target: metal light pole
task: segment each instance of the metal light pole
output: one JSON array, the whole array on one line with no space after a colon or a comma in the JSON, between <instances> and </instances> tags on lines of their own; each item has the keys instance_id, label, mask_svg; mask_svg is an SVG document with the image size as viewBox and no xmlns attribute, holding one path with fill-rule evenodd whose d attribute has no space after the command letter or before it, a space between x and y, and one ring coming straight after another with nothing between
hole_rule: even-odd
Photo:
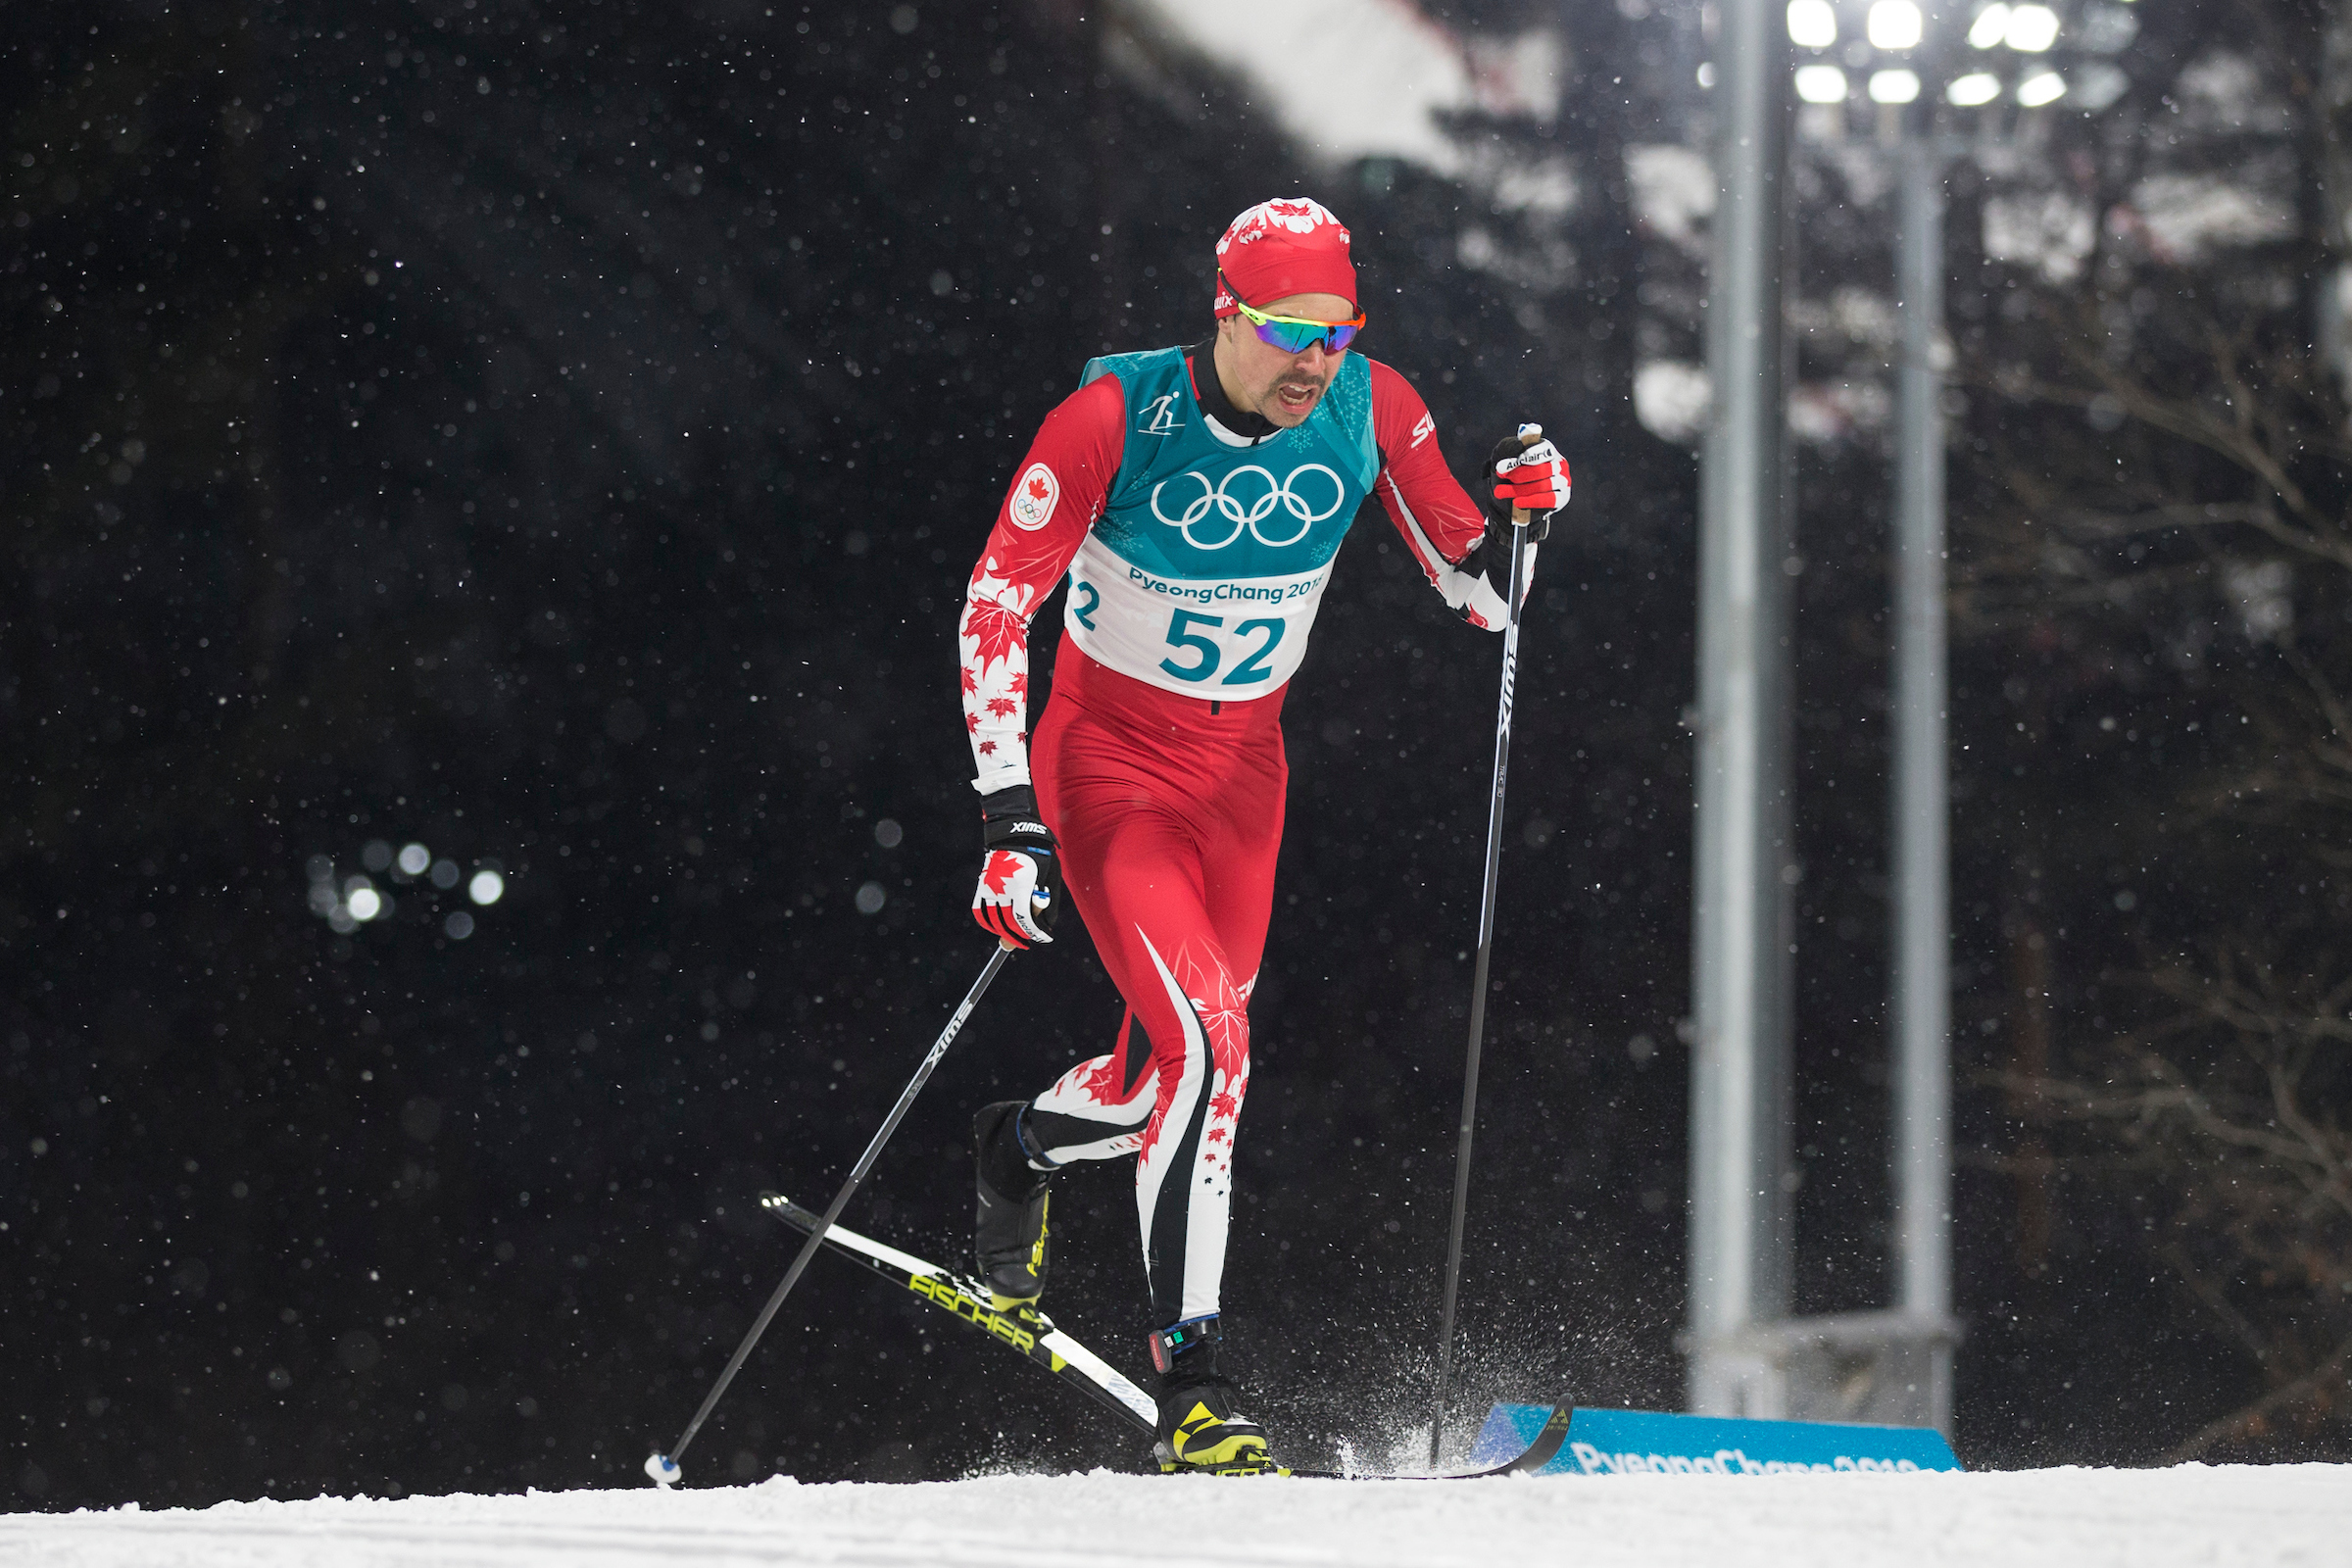
<instances>
[{"instance_id":1,"label":"metal light pole","mask_svg":"<svg viewBox=\"0 0 2352 1568\"><path fill-rule=\"evenodd\" d=\"M1942 1328L1952 1312L1948 882L1944 435L1937 338L1943 318L1942 163L1931 123L1899 146L1897 270L1902 330L1897 401L1899 450L1893 557L1893 864L1895 891L1891 1008L1894 1054L1894 1242L1898 1314L1931 1331ZM1951 1348L1948 1336L1932 1334L1921 1415L1938 1428L1948 1428L1951 1414Z\"/></svg>"},{"instance_id":2,"label":"metal light pole","mask_svg":"<svg viewBox=\"0 0 2352 1568\"><path fill-rule=\"evenodd\" d=\"M1768 1413L1800 1419L1865 1421L1950 1428L1955 1322L1951 1316L1949 1012L1943 435L1938 339L1942 323L1941 152L1935 144L1931 115L1888 149L1898 164L1896 260L1902 347L1897 370L1896 513L1893 542L1892 963L1890 1007L1893 1097L1890 1162L1894 1182L1894 1307L1756 1323L1740 1340L1756 1366L1754 1386L1776 1402Z\"/></svg>"},{"instance_id":3,"label":"metal light pole","mask_svg":"<svg viewBox=\"0 0 2352 1568\"><path fill-rule=\"evenodd\" d=\"M1865 1421L1950 1428L1955 1323L1951 1315L1949 1015L1943 436L1938 340L1942 325L1941 154L1933 137L1933 116L1922 107L1882 119L1898 173L1896 262L1902 353L1897 367L1896 499L1893 550L1893 669L1891 1020L1895 1306L1806 1318L1758 1314L1714 1350L1716 1364L1734 1366L1744 1378L1745 1413L1800 1419ZM1704 1406L1693 1356L1693 1409L1734 1412L1720 1392ZM1782 1243L1782 1258L1792 1263L1791 1238ZM1694 1334L1698 1356L1710 1348Z\"/></svg>"},{"instance_id":4,"label":"metal light pole","mask_svg":"<svg viewBox=\"0 0 2352 1568\"><path fill-rule=\"evenodd\" d=\"M1690 1406L1697 1412L1951 1425L1953 1320L1943 433L1939 351L1943 305L1941 114L2034 112L2067 99L2096 113L2125 88L2122 73L2102 59L2128 45L2137 24L2112 6L2085 14L2078 46L2054 0L1980 6L1967 20L1909 0L1787 0L1784 42L1780 0L1724 0L1717 49L1723 118L1707 348L1715 404L1702 473L1690 1291ZM1800 51L1795 93L1831 113L1834 135L1855 94L1843 68L1871 69L1866 87L1897 172L1896 273L1901 323L1892 581L1891 1022L1894 1305L1890 1309L1788 1318L1793 1248L1782 1181L1790 1132L1788 896L1789 585L1779 568L1790 546L1781 519L1780 253L1785 99L1790 46ZM1862 19L1867 48L1847 33Z\"/></svg>"},{"instance_id":5,"label":"metal light pole","mask_svg":"<svg viewBox=\"0 0 2352 1568\"><path fill-rule=\"evenodd\" d=\"M1783 436L1781 266L1788 64L1779 0L1723 0L1719 40L1718 195L1707 309L1707 354L1713 403L1701 472L1696 793L1688 1351L1690 1408L1700 1413L1771 1416L1783 1413L1778 1371L1748 1341L1753 1327L1782 1318L1788 1304L1790 1239L1785 1184L1790 1096L1788 884L1790 580L1781 481Z\"/></svg>"}]
</instances>

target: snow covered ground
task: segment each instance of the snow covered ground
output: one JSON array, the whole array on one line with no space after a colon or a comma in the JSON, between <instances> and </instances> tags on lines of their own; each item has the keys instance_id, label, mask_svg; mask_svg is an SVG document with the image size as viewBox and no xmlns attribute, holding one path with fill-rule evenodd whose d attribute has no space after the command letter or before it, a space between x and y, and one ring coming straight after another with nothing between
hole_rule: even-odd
<instances>
[{"instance_id":1,"label":"snow covered ground","mask_svg":"<svg viewBox=\"0 0 2352 1568\"><path fill-rule=\"evenodd\" d=\"M918 1485L802 1485L781 1477L750 1488L579 1493L222 1504L209 1509L0 1516L0 1564L71 1568L275 1568L423 1563L463 1568L557 1568L561 1565L956 1564L958 1568L1194 1568L1571 1564L1576 1568L1786 1565L1919 1568L1949 1564L2141 1568L2340 1565L2352 1559L2352 1465L2131 1471L2059 1469L2025 1473L1503 1480L1462 1483L1175 1480L1107 1474L985 1478Z\"/></svg>"}]
</instances>

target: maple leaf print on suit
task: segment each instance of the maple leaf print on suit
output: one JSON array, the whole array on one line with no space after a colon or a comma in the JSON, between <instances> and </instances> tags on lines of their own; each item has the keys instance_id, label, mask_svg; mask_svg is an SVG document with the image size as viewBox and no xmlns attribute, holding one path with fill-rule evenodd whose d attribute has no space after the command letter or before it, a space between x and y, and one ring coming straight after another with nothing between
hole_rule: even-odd
<instances>
[{"instance_id":1,"label":"maple leaf print on suit","mask_svg":"<svg viewBox=\"0 0 2352 1568\"><path fill-rule=\"evenodd\" d=\"M1006 753L1021 759L1025 751L1024 719L1028 630L1031 609L1038 595L1034 587L990 574L986 563L973 579L959 636L961 666L959 683L967 727L976 757L985 760ZM1026 782L1025 762L1020 777L1009 782Z\"/></svg>"}]
</instances>

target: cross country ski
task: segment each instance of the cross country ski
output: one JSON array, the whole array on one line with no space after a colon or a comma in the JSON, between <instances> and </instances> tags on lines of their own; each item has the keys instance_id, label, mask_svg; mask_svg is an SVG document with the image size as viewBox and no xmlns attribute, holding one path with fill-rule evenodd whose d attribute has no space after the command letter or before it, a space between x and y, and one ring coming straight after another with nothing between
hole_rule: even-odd
<instances>
[{"instance_id":1,"label":"cross country ski","mask_svg":"<svg viewBox=\"0 0 2352 1568\"><path fill-rule=\"evenodd\" d=\"M979 1335L1010 1350L1119 1417L1125 1425L1148 1438L1156 1434L1156 1402L1111 1365L1056 1327L1045 1313L1028 1304L1000 1312L981 1282L836 1224L824 1230L823 1246L912 1294ZM1571 1406L1558 1403L1527 1449L1504 1463L1468 1472L1392 1476L1279 1468L1270 1473L1312 1479L1474 1479L1538 1471L1558 1453L1568 1430ZM760 1194L760 1206L803 1234L815 1233L823 1217L771 1191Z\"/></svg>"}]
</instances>

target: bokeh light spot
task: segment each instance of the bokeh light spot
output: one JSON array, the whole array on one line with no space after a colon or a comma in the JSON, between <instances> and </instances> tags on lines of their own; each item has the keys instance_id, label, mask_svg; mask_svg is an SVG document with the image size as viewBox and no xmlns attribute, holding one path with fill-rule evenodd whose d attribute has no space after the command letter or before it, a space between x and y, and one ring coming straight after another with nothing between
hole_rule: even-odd
<instances>
[{"instance_id":1,"label":"bokeh light spot","mask_svg":"<svg viewBox=\"0 0 2352 1568\"><path fill-rule=\"evenodd\" d=\"M1847 82L1844 73L1838 67L1824 65L1808 65L1797 70L1794 74L1794 87L1799 97L1807 103L1840 103L1847 97Z\"/></svg>"},{"instance_id":2,"label":"bokeh light spot","mask_svg":"<svg viewBox=\"0 0 2352 1568\"><path fill-rule=\"evenodd\" d=\"M1788 29L1792 42L1801 47L1818 49L1831 47L1836 43L1838 32L1836 13L1829 0L1790 0L1786 13Z\"/></svg>"},{"instance_id":3,"label":"bokeh light spot","mask_svg":"<svg viewBox=\"0 0 2352 1568\"><path fill-rule=\"evenodd\" d=\"M2060 24L2056 13L2045 5L2028 4L2013 7L2006 22L2005 40L2011 48L2022 52L2038 53L2050 49L2058 36Z\"/></svg>"},{"instance_id":4,"label":"bokeh light spot","mask_svg":"<svg viewBox=\"0 0 2352 1568\"><path fill-rule=\"evenodd\" d=\"M1906 104L1918 99L1921 84L1919 76L1909 70L1887 70L1874 73L1868 81L1868 94L1873 101L1884 104Z\"/></svg>"},{"instance_id":5,"label":"bokeh light spot","mask_svg":"<svg viewBox=\"0 0 2352 1568\"><path fill-rule=\"evenodd\" d=\"M2056 74L2044 72L2023 81L2017 91L2017 100L2021 105L2031 108L2041 107L2056 102L2066 94L2065 80Z\"/></svg>"},{"instance_id":6,"label":"bokeh light spot","mask_svg":"<svg viewBox=\"0 0 2352 1568\"><path fill-rule=\"evenodd\" d=\"M1880 50L1904 51L1918 46L1924 33L1924 17L1918 5L1911 0L1878 0L1867 13L1866 30L1871 44Z\"/></svg>"},{"instance_id":7,"label":"bokeh light spot","mask_svg":"<svg viewBox=\"0 0 2352 1568\"><path fill-rule=\"evenodd\" d=\"M1946 91L1947 100L1960 107L1976 107L1989 103L1999 96L2001 84L1997 76L1988 73L1972 73L1951 82Z\"/></svg>"}]
</instances>

